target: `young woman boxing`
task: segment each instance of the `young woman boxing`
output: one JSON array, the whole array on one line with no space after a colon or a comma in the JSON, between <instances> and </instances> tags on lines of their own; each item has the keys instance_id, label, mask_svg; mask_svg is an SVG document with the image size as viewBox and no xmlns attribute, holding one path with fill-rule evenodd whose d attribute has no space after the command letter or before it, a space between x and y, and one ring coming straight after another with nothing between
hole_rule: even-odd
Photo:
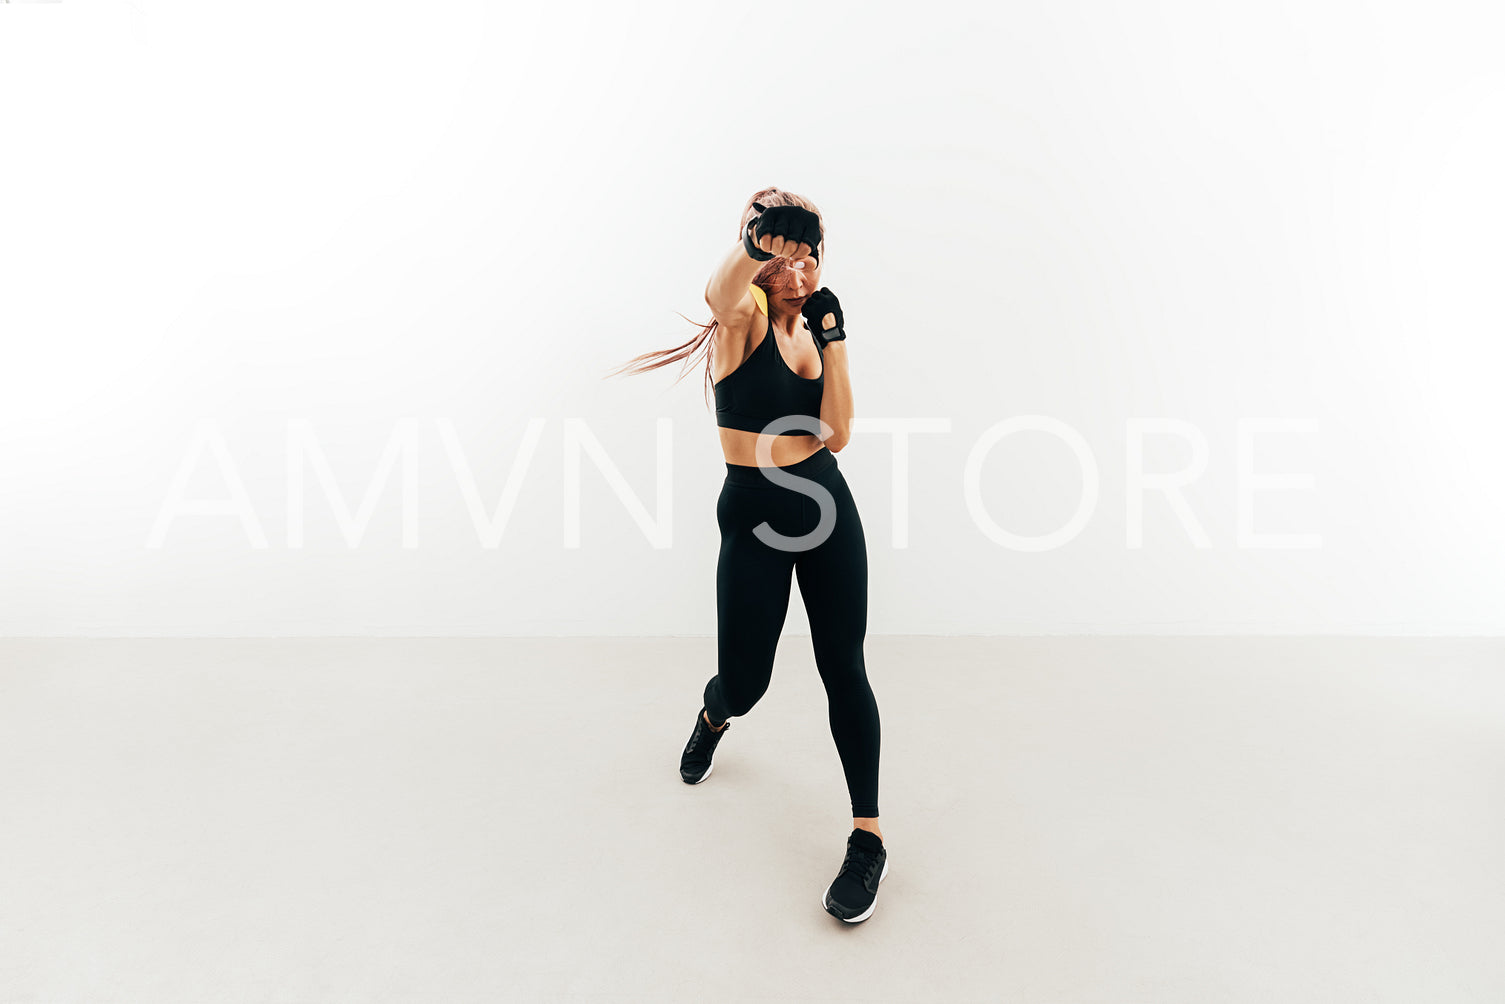
<instances>
[{"instance_id":1,"label":"young woman boxing","mask_svg":"<svg viewBox=\"0 0 1505 1004\"><path fill-rule=\"evenodd\" d=\"M844 320L837 297L821 283L825 228L814 204L800 196L771 187L753 195L743 209L737 243L723 258L708 282L704 296L714 319L685 345L637 357L624 368L639 373L691 357L706 346L706 377L714 389L716 422L727 469L716 507L721 540L717 569L718 666L708 684L680 765L681 780L695 785L710 777L714 753L732 718L747 715L767 689L790 598L792 576L797 578L811 628L814 657L827 695L829 723L848 787L853 823L841 869L821 898L827 913L852 924L870 917L888 861L878 818L880 718L864 664L868 587L865 539L858 509L834 456L849 440L853 411Z\"/></svg>"}]
</instances>

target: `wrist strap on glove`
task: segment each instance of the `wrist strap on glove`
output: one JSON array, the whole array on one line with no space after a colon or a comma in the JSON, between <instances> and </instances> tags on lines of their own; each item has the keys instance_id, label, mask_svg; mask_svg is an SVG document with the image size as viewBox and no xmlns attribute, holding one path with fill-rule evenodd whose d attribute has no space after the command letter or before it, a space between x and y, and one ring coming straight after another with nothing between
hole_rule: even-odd
<instances>
[{"instance_id":1,"label":"wrist strap on glove","mask_svg":"<svg viewBox=\"0 0 1505 1004\"><path fill-rule=\"evenodd\" d=\"M744 248L748 256L753 260L760 262L770 260L776 256L770 252L766 252L757 247L752 238L752 232L758 218L754 217L744 230L743 237Z\"/></svg>"},{"instance_id":2,"label":"wrist strap on glove","mask_svg":"<svg viewBox=\"0 0 1505 1004\"><path fill-rule=\"evenodd\" d=\"M821 351L829 343L846 339L842 309L836 295L827 287L822 287L816 292L811 294L802 306L801 312ZM835 313L835 325L829 329L824 329L821 324L827 313Z\"/></svg>"}]
</instances>

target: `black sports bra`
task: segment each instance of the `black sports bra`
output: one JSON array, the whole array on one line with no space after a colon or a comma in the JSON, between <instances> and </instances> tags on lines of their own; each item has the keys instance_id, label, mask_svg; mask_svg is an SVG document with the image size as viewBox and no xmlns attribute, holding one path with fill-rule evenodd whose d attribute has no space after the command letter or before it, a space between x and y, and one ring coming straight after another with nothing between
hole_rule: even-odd
<instances>
[{"instance_id":1,"label":"black sports bra","mask_svg":"<svg viewBox=\"0 0 1505 1004\"><path fill-rule=\"evenodd\" d=\"M749 357L737 368L714 385L717 426L760 433L770 421L786 415L812 416L818 424L824 384L823 352L821 374L814 379L800 377L791 370L778 350L770 316L765 336ZM749 284L755 299L763 314L768 315L766 294L759 286ZM812 435L810 429L784 429L779 435Z\"/></svg>"}]
</instances>

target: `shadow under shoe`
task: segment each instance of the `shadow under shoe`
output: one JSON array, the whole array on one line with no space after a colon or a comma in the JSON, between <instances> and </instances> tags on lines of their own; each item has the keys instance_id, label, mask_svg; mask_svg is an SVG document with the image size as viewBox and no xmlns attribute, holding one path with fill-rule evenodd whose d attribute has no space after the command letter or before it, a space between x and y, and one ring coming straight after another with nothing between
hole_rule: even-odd
<instances>
[{"instance_id":1,"label":"shadow under shoe","mask_svg":"<svg viewBox=\"0 0 1505 1004\"><path fill-rule=\"evenodd\" d=\"M712 771L714 751L721 738L730 728L729 718L719 731L713 729L706 723L704 707L697 713L695 729L682 754L680 771L682 779L685 783L696 784L706 779Z\"/></svg>"},{"instance_id":2,"label":"shadow under shoe","mask_svg":"<svg viewBox=\"0 0 1505 1004\"><path fill-rule=\"evenodd\" d=\"M847 923L858 923L867 919L875 909L878 887L888 870L887 852L881 839L875 833L855 827L848 840L846 856L837 877L823 894L822 905L826 912Z\"/></svg>"}]
</instances>

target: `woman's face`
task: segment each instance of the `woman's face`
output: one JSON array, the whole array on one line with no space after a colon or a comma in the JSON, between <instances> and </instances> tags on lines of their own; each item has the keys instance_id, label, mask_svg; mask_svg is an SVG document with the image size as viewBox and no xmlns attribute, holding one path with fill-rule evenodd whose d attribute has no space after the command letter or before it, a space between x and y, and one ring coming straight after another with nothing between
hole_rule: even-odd
<instances>
[{"instance_id":1,"label":"woman's face","mask_svg":"<svg viewBox=\"0 0 1505 1004\"><path fill-rule=\"evenodd\" d=\"M799 313L807 297L820 288L821 266L812 256L797 260L780 257L774 260L780 266L770 278L776 300L788 311Z\"/></svg>"}]
</instances>

